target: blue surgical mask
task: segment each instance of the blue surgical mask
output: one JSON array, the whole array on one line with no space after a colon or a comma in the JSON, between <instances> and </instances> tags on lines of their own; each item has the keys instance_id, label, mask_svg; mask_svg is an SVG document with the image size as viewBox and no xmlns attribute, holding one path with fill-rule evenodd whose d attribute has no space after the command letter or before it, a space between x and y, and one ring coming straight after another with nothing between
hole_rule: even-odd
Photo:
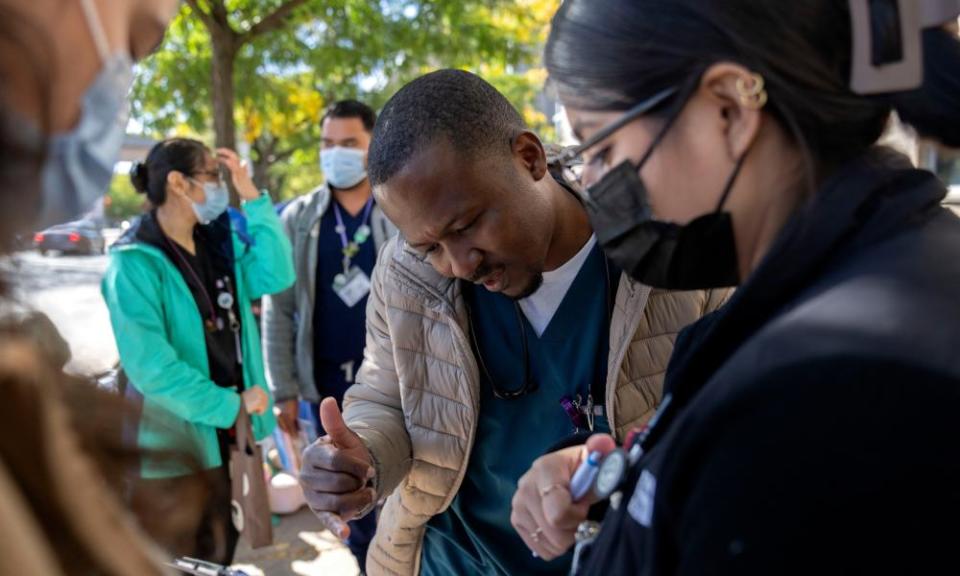
<instances>
[{"instance_id":1,"label":"blue surgical mask","mask_svg":"<svg viewBox=\"0 0 960 576\"><path fill-rule=\"evenodd\" d=\"M321 150L321 168L329 185L339 189L350 189L361 183L367 176L365 163L366 153L362 150L354 148L335 147Z\"/></svg>"},{"instance_id":2,"label":"blue surgical mask","mask_svg":"<svg viewBox=\"0 0 960 576\"><path fill-rule=\"evenodd\" d=\"M92 0L82 0L81 4L92 36L95 42L103 67L83 97L80 119L74 129L51 137L42 180L43 203L38 225L42 227L72 219L91 210L96 202L109 188L125 136L128 111L127 97L132 81L132 59L126 51L111 53L101 21Z\"/></svg>"},{"instance_id":3,"label":"blue surgical mask","mask_svg":"<svg viewBox=\"0 0 960 576\"><path fill-rule=\"evenodd\" d=\"M201 224L208 224L221 216L227 209L229 205L229 192L227 186L222 183L202 183L206 200L202 203L193 202L193 209L197 217ZM200 181L192 180L199 185Z\"/></svg>"}]
</instances>

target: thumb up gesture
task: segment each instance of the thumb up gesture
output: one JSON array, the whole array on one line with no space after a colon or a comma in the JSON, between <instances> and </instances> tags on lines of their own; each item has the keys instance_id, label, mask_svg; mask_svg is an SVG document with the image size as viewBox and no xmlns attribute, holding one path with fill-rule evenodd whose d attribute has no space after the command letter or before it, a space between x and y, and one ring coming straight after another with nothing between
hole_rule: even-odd
<instances>
[{"instance_id":1,"label":"thumb up gesture","mask_svg":"<svg viewBox=\"0 0 960 576\"><path fill-rule=\"evenodd\" d=\"M304 451L300 479L308 505L328 529L343 540L349 536L347 521L356 518L359 512L371 504L376 498L376 492L366 484L375 474L370 454L361 440L345 423L335 399L327 397L320 405L320 421L326 433Z\"/></svg>"}]
</instances>

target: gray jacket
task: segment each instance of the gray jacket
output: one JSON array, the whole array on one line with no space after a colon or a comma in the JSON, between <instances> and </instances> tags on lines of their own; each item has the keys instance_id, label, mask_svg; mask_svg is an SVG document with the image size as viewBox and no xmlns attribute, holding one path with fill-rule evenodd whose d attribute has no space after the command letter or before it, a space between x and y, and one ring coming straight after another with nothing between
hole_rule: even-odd
<instances>
[{"instance_id":1,"label":"gray jacket","mask_svg":"<svg viewBox=\"0 0 960 576\"><path fill-rule=\"evenodd\" d=\"M331 203L331 190L325 185L290 203L282 212L281 220L293 246L296 281L293 287L285 291L265 298L263 304L263 346L268 383L277 402L299 398L312 402L319 402L313 367L313 316L316 288L317 246L321 219ZM375 208L371 215L372 238L377 252L397 230L379 209Z\"/></svg>"}]
</instances>

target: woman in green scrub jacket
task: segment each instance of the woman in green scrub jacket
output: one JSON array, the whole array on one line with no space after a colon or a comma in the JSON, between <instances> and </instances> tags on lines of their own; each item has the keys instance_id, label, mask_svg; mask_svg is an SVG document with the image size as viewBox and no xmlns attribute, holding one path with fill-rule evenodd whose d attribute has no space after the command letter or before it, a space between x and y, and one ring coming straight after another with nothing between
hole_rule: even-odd
<instances>
[{"instance_id":1,"label":"woman in green scrub jacket","mask_svg":"<svg viewBox=\"0 0 960 576\"><path fill-rule=\"evenodd\" d=\"M103 293L109 309L122 364L130 382L126 394L142 401L144 417L136 428L138 446L158 451L183 449L176 445L185 436L195 441L196 456L213 483L214 494L204 514L204 522L196 535L183 535L173 551L229 565L238 537L230 519L228 455L240 409L250 413L255 437L262 440L276 425L265 381L259 334L250 304L252 300L284 290L294 282L291 248L268 196L260 194L234 152L222 148L214 154L198 141L176 138L156 144L144 163L135 165L130 177L138 191L145 194L154 208L140 218L112 248L110 266L103 282ZM132 493L133 505L167 483L174 485L192 471L171 463L145 457ZM228 175L241 198L247 222L246 235L238 236L226 211L230 196L222 175Z\"/></svg>"}]
</instances>

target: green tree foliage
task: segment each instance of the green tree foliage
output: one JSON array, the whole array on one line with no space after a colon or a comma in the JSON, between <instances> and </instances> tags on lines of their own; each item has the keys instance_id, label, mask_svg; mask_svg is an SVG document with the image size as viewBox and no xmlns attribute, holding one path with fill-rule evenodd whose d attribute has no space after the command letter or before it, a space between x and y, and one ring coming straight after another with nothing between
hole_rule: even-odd
<instances>
[{"instance_id":1,"label":"green tree foliage","mask_svg":"<svg viewBox=\"0 0 960 576\"><path fill-rule=\"evenodd\" d=\"M145 196L136 192L128 175L114 175L109 191L105 199L105 214L110 221L120 221L128 219L143 213L146 202Z\"/></svg>"},{"instance_id":2,"label":"green tree foliage","mask_svg":"<svg viewBox=\"0 0 960 576\"><path fill-rule=\"evenodd\" d=\"M249 145L257 184L267 188L279 198L307 192L320 181L318 162L321 117L326 104L341 98L358 98L379 108L400 85L421 74L440 67L456 67L478 72L504 91L535 129L552 137L549 119L534 106L546 76L537 66L549 21L560 0L188 0L169 30L163 49L142 64L134 90L134 116L153 137L189 134L227 146Z\"/></svg>"}]
</instances>

